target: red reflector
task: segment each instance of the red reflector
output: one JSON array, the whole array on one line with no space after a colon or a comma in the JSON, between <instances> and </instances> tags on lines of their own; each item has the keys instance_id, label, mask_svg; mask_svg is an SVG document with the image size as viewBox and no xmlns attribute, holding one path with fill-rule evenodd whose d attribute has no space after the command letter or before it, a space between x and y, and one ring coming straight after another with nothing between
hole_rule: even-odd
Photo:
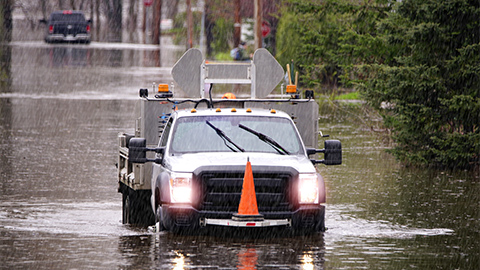
<instances>
[{"instance_id":1,"label":"red reflector","mask_svg":"<svg viewBox=\"0 0 480 270\"><path fill-rule=\"evenodd\" d=\"M255 223L246 223L246 226L254 226L257 224Z\"/></svg>"},{"instance_id":2,"label":"red reflector","mask_svg":"<svg viewBox=\"0 0 480 270\"><path fill-rule=\"evenodd\" d=\"M90 32L90 25L87 25L86 27L86 31L89 32Z\"/></svg>"},{"instance_id":3,"label":"red reflector","mask_svg":"<svg viewBox=\"0 0 480 270\"><path fill-rule=\"evenodd\" d=\"M53 25L50 25L49 28L49 33L53 33Z\"/></svg>"}]
</instances>

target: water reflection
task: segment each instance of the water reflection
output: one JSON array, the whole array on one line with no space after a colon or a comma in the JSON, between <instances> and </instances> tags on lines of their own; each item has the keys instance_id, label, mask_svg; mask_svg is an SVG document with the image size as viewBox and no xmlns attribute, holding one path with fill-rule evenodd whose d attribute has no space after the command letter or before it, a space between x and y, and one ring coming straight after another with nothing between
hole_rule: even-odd
<instances>
[{"instance_id":1,"label":"water reflection","mask_svg":"<svg viewBox=\"0 0 480 270\"><path fill-rule=\"evenodd\" d=\"M165 233L146 235L121 237L119 244L119 250L128 262L122 269L137 268L164 269L201 269L205 268L222 269L262 269L266 268L275 269L281 268L286 269L323 269L325 250L323 238L321 234L305 238L284 238L257 240L227 239L203 236L183 236Z\"/></svg>"},{"instance_id":2,"label":"water reflection","mask_svg":"<svg viewBox=\"0 0 480 270\"><path fill-rule=\"evenodd\" d=\"M12 51L12 63L9 67L11 72L0 92L8 97L53 98L91 98L95 99L104 98L137 98L139 88L150 88L153 82L170 84L173 80L170 74L171 67L176 62L178 51L176 47L169 47L161 50L157 47L129 44L114 45L108 44L93 44L89 45L69 44L62 44L48 45L38 42L15 43L6 47Z\"/></svg>"},{"instance_id":3,"label":"water reflection","mask_svg":"<svg viewBox=\"0 0 480 270\"><path fill-rule=\"evenodd\" d=\"M313 270L315 266L314 263L313 257L311 252L305 252L302 257L301 261L302 265L302 269L305 270Z\"/></svg>"},{"instance_id":4,"label":"water reflection","mask_svg":"<svg viewBox=\"0 0 480 270\"><path fill-rule=\"evenodd\" d=\"M176 258L173 259L173 269L176 270L183 270L185 266L185 256L181 253L177 251L174 251Z\"/></svg>"},{"instance_id":5,"label":"water reflection","mask_svg":"<svg viewBox=\"0 0 480 270\"><path fill-rule=\"evenodd\" d=\"M63 47L53 47L48 49L48 54L50 62L50 67L59 68L69 66L76 67L74 66L83 67L90 65L90 58L91 50L81 48Z\"/></svg>"},{"instance_id":6,"label":"water reflection","mask_svg":"<svg viewBox=\"0 0 480 270\"><path fill-rule=\"evenodd\" d=\"M243 250L237 254L238 260L237 269L242 270L251 270L256 269L258 258L257 252L255 248L250 247L245 250Z\"/></svg>"}]
</instances>

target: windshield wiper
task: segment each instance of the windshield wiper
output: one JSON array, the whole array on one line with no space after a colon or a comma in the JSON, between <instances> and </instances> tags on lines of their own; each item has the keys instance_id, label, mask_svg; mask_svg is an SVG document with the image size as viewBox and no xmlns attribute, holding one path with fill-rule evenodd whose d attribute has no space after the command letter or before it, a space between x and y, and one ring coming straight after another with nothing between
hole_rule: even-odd
<instances>
[{"instance_id":1,"label":"windshield wiper","mask_svg":"<svg viewBox=\"0 0 480 270\"><path fill-rule=\"evenodd\" d=\"M220 129L216 127L208 121L206 121L207 125L208 125L216 131L217 135L218 135L223 139L225 144L228 148L234 152L238 152L236 150L228 145L227 145L226 141L227 141L237 148L239 150L242 152L245 152L245 150L241 147L236 144Z\"/></svg>"},{"instance_id":2,"label":"windshield wiper","mask_svg":"<svg viewBox=\"0 0 480 270\"><path fill-rule=\"evenodd\" d=\"M285 155L285 154L288 155L291 154L286 150L278 143L274 140L268 136L264 134L251 129L241 124L239 124L239 127L255 135L261 140L269 145L273 148L280 154Z\"/></svg>"}]
</instances>

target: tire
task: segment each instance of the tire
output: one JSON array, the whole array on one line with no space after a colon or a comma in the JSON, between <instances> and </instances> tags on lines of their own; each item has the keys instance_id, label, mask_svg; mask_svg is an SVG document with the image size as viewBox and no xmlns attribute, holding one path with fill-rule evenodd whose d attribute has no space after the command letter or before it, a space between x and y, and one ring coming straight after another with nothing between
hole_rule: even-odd
<instances>
[{"instance_id":1,"label":"tire","mask_svg":"<svg viewBox=\"0 0 480 270\"><path fill-rule=\"evenodd\" d=\"M130 222L130 199L128 195L125 193L129 193L128 192L127 190L126 192L122 193L122 198L123 196L122 203L122 224L129 224Z\"/></svg>"},{"instance_id":2,"label":"tire","mask_svg":"<svg viewBox=\"0 0 480 270\"><path fill-rule=\"evenodd\" d=\"M297 234L307 234L319 232L325 232L325 209L323 205L321 208L312 212L306 212L292 218L292 227L293 231Z\"/></svg>"},{"instance_id":3,"label":"tire","mask_svg":"<svg viewBox=\"0 0 480 270\"><path fill-rule=\"evenodd\" d=\"M166 229L163 222L162 215L162 207L160 206L158 206L156 212L155 217L156 221L156 225L158 223L157 227L157 231L165 231Z\"/></svg>"},{"instance_id":4,"label":"tire","mask_svg":"<svg viewBox=\"0 0 480 270\"><path fill-rule=\"evenodd\" d=\"M142 190L136 191L126 186L122 191L123 196L122 211L122 224L128 224L142 226L146 227L155 224L155 216L151 208L150 201L150 190Z\"/></svg>"},{"instance_id":5,"label":"tire","mask_svg":"<svg viewBox=\"0 0 480 270\"><path fill-rule=\"evenodd\" d=\"M318 222L316 227L316 229L315 227L316 232L325 232L326 228L325 227L325 221L324 214L323 214L321 219L319 223Z\"/></svg>"}]
</instances>

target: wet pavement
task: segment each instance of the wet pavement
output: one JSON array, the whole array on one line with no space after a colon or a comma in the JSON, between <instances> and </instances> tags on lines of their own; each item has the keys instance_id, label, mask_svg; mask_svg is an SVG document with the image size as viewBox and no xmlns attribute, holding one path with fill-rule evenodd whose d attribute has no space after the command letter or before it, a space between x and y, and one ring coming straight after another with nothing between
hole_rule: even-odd
<instances>
[{"instance_id":1,"label":"wet pavement","mask_svg":"<svg viewBox=\"0 0 480 270\"><path fill-rule=\"evenodd\" d=\"M304 237L278 236L272 239L221 238L213 236L180 236L165 232L155 233L147 229L121 225L121 196L117 191L116 173L117 133L134 131L133 111L139 88L151 88L153 82L171 82L170 69L183 52L183 46L166 45L159 51L150 45L97 43L86 45L58 44L50 46L38 40L11 43L10 83L0 89L0 245L1 269L476 269L480 263L480 181L478 173L412 169L402 167L384 151L388 145L382 140L381 131L371 131L370 125L379 120L357 105L334 105L321 101L319 128L334 139L342 140L344 161L342 165L329 167L318 165L328 188L326 210L326 232Z\"/></svg>"}]
</instances>

